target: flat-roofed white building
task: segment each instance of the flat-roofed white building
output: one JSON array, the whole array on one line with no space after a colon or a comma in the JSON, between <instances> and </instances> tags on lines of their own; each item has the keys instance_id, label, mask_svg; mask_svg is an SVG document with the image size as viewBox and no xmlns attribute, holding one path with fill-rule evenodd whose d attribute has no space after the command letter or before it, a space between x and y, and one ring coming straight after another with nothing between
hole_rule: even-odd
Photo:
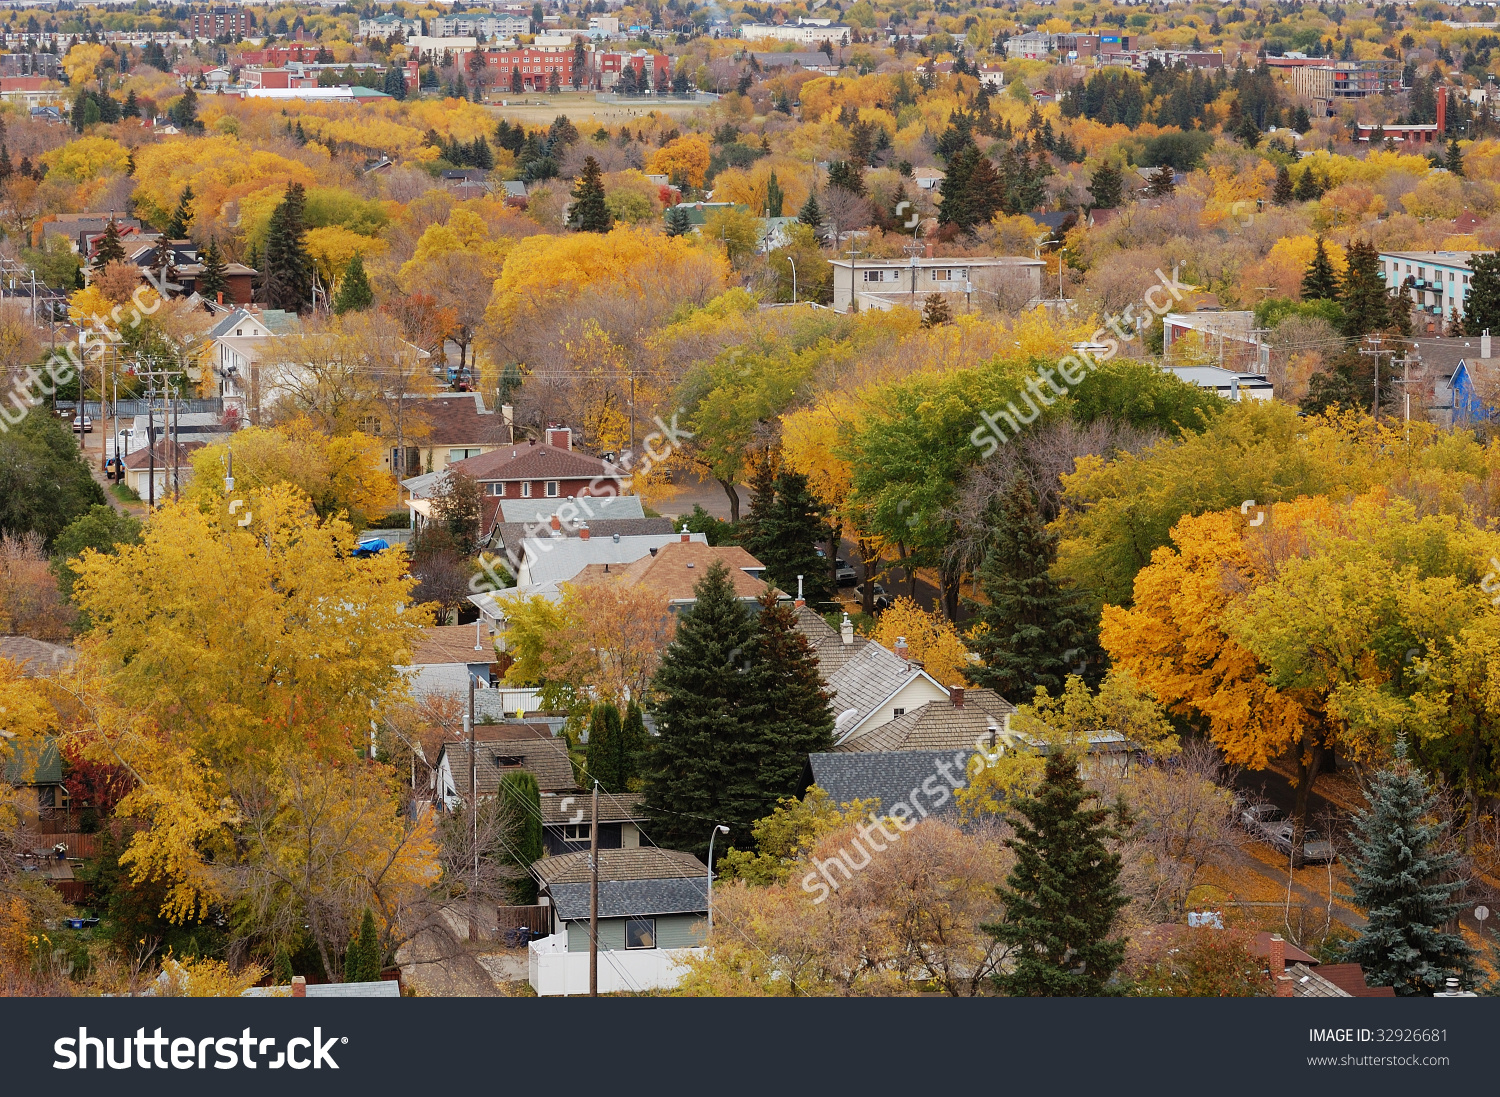
<instances>
[{"instance_id":1,"label":"flat-roofed white building","mask_svg":"<svg viewBox=\"0 0 1500 1097\"><path fill-rule=\"evenodd\" d=\"M950 306L978 308L1001 299L1008 307L1028 307L1041 300L1043 261L1024 256L948 258L916 257L905 259L833 260L833 309L844 313L856 299L860 309L875 308L886 310L902 305L920 309L929 295L937 293L950 298Z\"/></svg>"}]
</instances>

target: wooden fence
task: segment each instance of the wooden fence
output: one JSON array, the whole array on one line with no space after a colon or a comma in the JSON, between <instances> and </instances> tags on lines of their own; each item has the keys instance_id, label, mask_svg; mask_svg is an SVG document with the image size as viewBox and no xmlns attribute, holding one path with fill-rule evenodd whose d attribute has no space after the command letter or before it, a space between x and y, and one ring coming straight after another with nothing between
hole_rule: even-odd
<instances>
[{"instance_id":1,"label":"wooden fence","mask_svg":"<svg viewBox=\"0 0 1500 1097\"><path fill-rule=\"evenodd\" d=\"M525 905L521 906L502 906L498 907L497 926L498 933L503 935L506 930L523 927L529 928L535 936L547 936L551 932L549 908L541 905Z\"/></svg>"},{"instance_id":2,"label":"wooden fence","mask_svg":"<svg viewBox=\"0 0 1500 1097\"><path fill-rule=\"evenodd\" d=\"M100 853L102 835L98 833L58 832L48 832L42 829L39 833L31 834L25 844L32 849L49 849L60 843L66 846L66 853L69 858L88 859L98 857Z\"/></svg>"}]
</instances>

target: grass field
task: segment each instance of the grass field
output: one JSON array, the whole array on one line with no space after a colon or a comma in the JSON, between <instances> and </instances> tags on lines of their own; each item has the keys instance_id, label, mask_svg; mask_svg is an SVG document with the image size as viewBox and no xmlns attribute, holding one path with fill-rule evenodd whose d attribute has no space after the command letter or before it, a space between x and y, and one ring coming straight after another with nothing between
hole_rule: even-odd
<instances>
[{"instance_id":1,"label":"grass field","mask_svg":"<svg viewBox=\"0 0 1500 1097\"><path fill-rule=\"evenodd\" d=\"M508 105L501 106L496 98L487 105L491 112L510 121L534 126L550 124L559 114L565 114L576 124L591 122L597 125L615 125L640 119L654 111L675 118L688 116L705 104L645 100L629 106L597 102L594 92L560 92L555 95L529 93L507 100Z\"/></svg>"}]
</instances>

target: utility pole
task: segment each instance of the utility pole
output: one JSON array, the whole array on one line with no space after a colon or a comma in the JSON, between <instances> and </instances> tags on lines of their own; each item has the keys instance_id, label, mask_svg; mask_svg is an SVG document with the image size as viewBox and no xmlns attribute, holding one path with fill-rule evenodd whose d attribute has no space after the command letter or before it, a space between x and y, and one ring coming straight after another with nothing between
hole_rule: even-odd
<instances>
[{"instance_id":1,"label":"utility pole","mask_svg":"<svg viewBox=\"0 0 1500 1097\"><path fill-rule=\"evenodd\" d=\"M478 940L476 912L479 855L478 844L477 759L475 720L475 680L471 671L468 683L468 706L464 717L470 757L469 806L471 817L472 866L469 899L468 937L472 943Z\"/></svg>"},{"instance_id":2,"label":"utility pole","mask_svg":"<svg viewBox=\"0 0 1500 1097\"><path fill-rule=\"evenodd\" d=\"M1381 355L1393 356L1396 351L1381 349L1383 337L1378 334L1365 337L1374 343L1373 349L1360 349L1359 354L1373 357L1375 366L1374 383L1374 396L1372 410L1372 414L1378 418L1379 408L1379 364Z\"/></svg>"},{"instance_id":3,"label":"utility pole","mask_svg":"<svg viewBox=\"0 0 1500 1097\"><path fill-rule=\"evenodd\" d=\"M598 855L599 783L596 778L593 785L590 826L590 846L589 859L591 876L590 891L590 926L589 997L598 997L598 896L599 868Z\"/></svg>"}]
</instances>

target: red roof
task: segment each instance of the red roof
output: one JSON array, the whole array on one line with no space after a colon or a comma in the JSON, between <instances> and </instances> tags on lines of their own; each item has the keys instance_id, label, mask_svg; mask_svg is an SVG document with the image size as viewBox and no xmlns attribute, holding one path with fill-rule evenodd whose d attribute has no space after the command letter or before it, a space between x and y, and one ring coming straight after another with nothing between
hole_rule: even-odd
<instances>
[{"instance_id":1,"label":"red roof","mask_svg":"<svg viewBox=\"0 0 1500 1097\"><path fill-rule=\"evenodd\" d=\"M158 469L172 467L173 445L169 439L159 439L154 447L155 453L155 464ZM151 463L151 448L143 448L127 455L124 461L126 469L138 470L142 469L149 470ZM177 452L180 467L185 467L190 463L193 452L203 447L206 443L199 441L180 442Z\"/></svg>"},{"instance_id":2,"label":"red roof","mask_svg":"<svg viewBox=\"0 0 1500 1097\"><path fill-rule=\"evenodd\" d=\"M1374 987L1368 986L1361 965L1357 964L1320 965L1317 970L1319 975L1354 997L1396 997L1395 988L1386 986Z\"/></svg>"},{"instance_id":3,"label":"red roof","mask_svg":"<svg viewBox=\"0 0 1500 1097\"><path fill-rule=\"evenodd\" d=\"M479 481L520 481L605 478L618 482L618 474L613 465L601 458L539 442L529 443L521 442L454 463L448 468L459 470Z\"/></svg>"}]
</instances>

